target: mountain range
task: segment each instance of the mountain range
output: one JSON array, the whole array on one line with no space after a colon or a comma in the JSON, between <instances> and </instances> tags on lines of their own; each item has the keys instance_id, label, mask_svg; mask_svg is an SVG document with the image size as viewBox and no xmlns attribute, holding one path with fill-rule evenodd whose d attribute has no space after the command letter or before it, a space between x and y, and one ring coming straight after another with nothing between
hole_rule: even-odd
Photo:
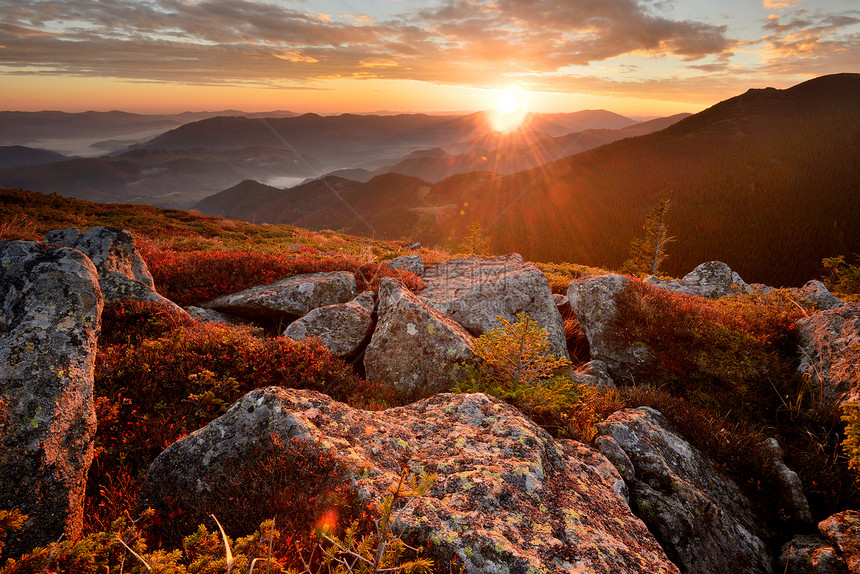
<instances>
[{"instance_id":1,"label":"mountain range","mask_svg":"<svg viewBox=\"0 0 860 574\"><path fill-rule=\"evenodd\" d=\"M328 227L362 235L409 238L432 244L457 242L474 222L483 225L495 252L520 251L528 260L573 262L618 269L648 213L664 195L671 197L667 223L676 241L669 245L664 271L679 277L703 261L722 260L749 282L796 286L819 274L821 258L860 251L860 74L840 74L814 79L785 90L755 88L649 135L625 139L506 176L486 170L455 175L433 184L405 176L380 175L364 183L327 178L285 191L245 182L197 204L201 212L257 221L287 222L319 228ZM244 203L237 199L252 194L256 201ZM381 212L378 197L386 197L385 212Z\"/></svg>"},{"instance_id":2,"label":"mountain range","mask_svg":"<svg viewBox=\"0 0 860 574\"><path fill-rule=\"evenodd\" d=\"M753 89L698 113L640 122L602 110L529 116L521 130L505 134L493 131L487 113L452 115L405 114L362 116L277 113L265 118L252 114L195 117L113 154L0 169L0 186L22 188L104 202L132 202L183 208L260 223L290 223L314 229L329 228L362 235L455 246L476 222L482 226L495 252L517 251L533 261L566 261L618 269L650 210L665 196L671 199L666 222L676 241L670 244L663 272L679 277L703 261L722 260L749 282L797 286L820 272L821 258L860 252L860 74L838 74L814 79L788 89ZM183 120L112 113L97 116L88 136L104 132L109 116L134 129ZM66 116L58 116L53 134L76 133L63 127ZM21 117L0 114L0 128L7 122ZM33 150L23 155L46 158Z\"/></svg>"}]
</instances>

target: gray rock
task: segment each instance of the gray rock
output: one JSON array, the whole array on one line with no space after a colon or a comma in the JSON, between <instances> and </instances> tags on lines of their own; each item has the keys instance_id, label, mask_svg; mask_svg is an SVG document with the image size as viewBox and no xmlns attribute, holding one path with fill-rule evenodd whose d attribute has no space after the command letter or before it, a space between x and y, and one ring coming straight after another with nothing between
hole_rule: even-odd
<instances>
[{"instance_id":1,"label":"gray rock","mask_svg":"<svg viewBox=\"0 0 860 574\"><path fill-rule=\"evenodd\" d=\"M377 325L365 352L364 364L368 380L385 384L408 396L426 396L447 391L456 383L463 379L465 366L477 366L479 360L472 350L473 337L451 318L430 307L396 280L384 277L380 283L378 298L378 314Z\"/></svg>"},{"instance_id":2,"label":"gray rock","mask_svg":"<svg viewBox=\"0 0 860 574\"><path fill-rule=\"evenodd\" d=\"M819 532L837 548L840 556L847 567L848 572L860 572L860 510L847 510L836 514L820 522L818 526Z\"/></svg>"},{"instance_id":3,"label":"gray rock","mask_svg":"<svg viewBox=\"0 0 860 574\"><path fill-rule=\"evenodd\" d=\"M418 254L411 254L394 258L387 263L387 266L394 269L406 270L420 276L424 273L424 265L423 258Z\"/></svg>"},{"instance_id":4,"label":"gray rock","mask_svg":"<svg viewBox=\"0 0 860 574\"><path fill-rule=\"evenodd\" d=\"M45 243L55 244L68 247L72 246L80 234L78 227L71 227L60 230L53 230L46 233L45 238Z\"/></svg>"},{"instance_id":5,"label":"gray rock","mask_svg":"<svg viewBox=\"0 0 860 574\"><path fill-rule=\"evenodd\" d=\"M619 410L597 426L599 434L610 438L627 456L634 469L633 478L627 480L632 508L658 537L668 555L683 571L701 574L722 574L731 572L739 574L768 573L773 572L773 564L766 545L762 540L759 523L751 511L750 503L733 482L719 474L709 460L673 431L659 412L647 407ZM601 438L600 449L613 462L624 459L615 453L612 443Z\"/></svg>"},{"instance_id":6,"label":"gray rock","mask_svg":"<svg viewBox=\"0 0 860 574\"><path fill-rule=\"evenodd\" d=\"M783 545L778 562L779 572L786 574L844 574L848 572L845 564L831 543L817 536L807 535L797 535L790 541Z\"/></svg>"},{"instance_id":7,"label":"gray rock","mask_svg":"<svg viewBox=\"0 0 860 574\"><path fill-rule=\"evenodd\" d=\"M154 282L146 264L136 247L132 236L129 232L117 228L97 226L77 235L73 234L76 228L49 232L46 236L46 240L55 243L80 250L91 259L101 275L106 275L112 273L118 273L130 279L140 282L151 290L155 290Z\"/></svg>"},{"instance_id":8,"label":"gray rock","mask_svg":"<svg viewBox=\"0 0 860 574\"><path fill-rule=\"evenodd\" d=\"M569 300L566 295L558 294L553 294L553 299L556 306L560 313L569 308Z\"/></svg>"},{"instance_id":9,"label":"gray rock","mask_svg":"<svg viewBox=\"0 0 860 574\"><path fill-rule=\"evenodd\" d=\"M117 228L96 226L78 235L76 228L52 231L46 234L45 242L75 248L91 259L98 272L100 287L105 303L126 300L154 302L179 320L188 319L187 312L171 301L158 294L155 290L153 279L144 260L137 249L132 236L129 232Z\"/></svg>"},{"instance_id":10,"label":"gray rock","mask_svg":"<svg viewBox=\"0 0 860 574\"><path fill-rule=\"evenodd\" d=\"M94 361L103 305L95 267L80 251L32 242L6 241L0 244L0 378L0 509L17 508L29 517L22 530L8 540L3 556L16 556L37 546L46 545L64 535L73 541L81 533L86 476L92 459L96 421L93 400Z\"/></svg>"},{"instance_id":11,"label":"gray rock","mask_svg":"<svg viewBox=\"0 0 860 574\"><path fill-rule=\"evenodd\" d=\"M616 319L617 311L615 297L629 286L631 279L625 276L614 274L596 276L588 276L572 281L568 289L569 302L580 326L587 338L589 343L591 358L603 361L607 366L610 374L616 383L625 384L634 384L637 370L653 361L654 357L644 345L625 345L614 339L613 323Z\"/></svg>"},{"instance_id":12,"label":"gray rock","mask_svg":"<svg viewBox=\"0 0 860 574\"><path fill-rule=\"evenodd\" d=\"M769 438L762 441L760 447L776 478L776 488L782 498L783 504L790 515L795 521L805 524L812 524L813 520L808 501L803 489L803 486L798 474L784 464L784 452L775 438Z\"/></svg>"},{"instance_id":13,"label":"gray rock","mask_svg":"<svg viewBox=\"0 0 860 574\"><path fill-rule=\"evenodd\" d=\"M190 306L183 308L192 318L204 323L220 324L227 325L245 325L250 323L241 318L209 309L205 309L194 306Z\"/></svg>"},{"instance_id":14,"label":"gray rock","mask_svg":"<svg viewBox=\"0 0 860 574\"><path fill-rule=\"evenodd\" d=\"M457 559L467 574L513 572L678 573L641 521L633 515L616 489L622 478L598 452L570 440L556 440L508 404L483 394L441 394L409 405L378 412L358 411L315 392L272 387L250 392L215 421L170 446L151 464L142 493L142 504L159 508L167 497L205 516L220 489L210 478L222 476L225 481L241 475L248 451L273 434L286 446L294 438L311 441L334 455L341 468L351 469L355 487L363 498L377 501L396 484L404 461L413 472L418 469L439 475L427 495L412 502L392 524L393 530L412 540L420 540L436 563L444 566Z\"/></svg>"},{"instance_id":15,"label":"gray rock","mask_svg":"<svg viewBox=\"0 0 860 574\"><path fill-rule=\"evenodd\" d=\"M790 292L808 305L813 305L819 310L827 310L841 307L845 304L839 299L830 293L826 286L821 281L815 280L810 280L804 286L799 289L791 289Z\"/></svg>"},{"instance_id":16,"label":"gray rock","mask_svg":"<svg viewBox=\"0 0 860 574\"><path fill-rule=\"evenodd\" d=\"M519 254L485 258L472 256L450 260L427 269L422 277L426 285L419 295L427 304L452 318L473 335L479 336L501 325L496 317L500 316L511 322L516 322L516 315L521 312L525 313L547 332L550 342L549 353L558 357L569 358L566 344L563 321L554 301L546 276L534 264L526 264Z\"/></svg>"},{"instance_id":17,"label":"gray rock","mask_svg":"<svg viewBox=\"0 0 860 574\"><path fill-rule=\"evenodd\" d=\"M331 305L314 309L288 326L282 335L295 340L303 340L309 337L318 337L331 352L342 357L354 356L368 343L373 329L373 321L374 299L372 290L363 293L353 301Z\"/></svg>"},{"instance_id":18,"label":"gray rock","mask_svg":"<svg viewBox=\"0 0 860 574\"><path fill-rule=\"evenodd\" d=\"M584 365L577 371L572 372L571 376L574 382L578 384L585 384L596 388L607 389L615 389L616 385L609 373L607 365L603 361L597 360L592 360Z\"/></svg>"},{"instance_id":19,"label":"gray rock","mask_svg":"<svg viewBox=\"0 0 860 574\"><path fill-rule=\"evenodd\" d=\"M712 261L701 264L685 276L681 281L673 280L662 280L653 276L647 277L644 281L656 287L686 294L710 298L719 298L735 293L751 293L753 289L724 263L716 261Z\"/></svg>"},{"instance_id":20,"label":"gray rock","mask_svg":"<svg viewBox=\"0 0 860 574\"><path fill-rule=\"evenodd\" d=\"M280 280L269 285L256 286L240 292L219 297L203 305L203 308L212 309L238 316L254 321L276 323L280 321L291 322L317 308L338 303L345 303L356 297L356 282L353 274L345 271L335 271L298 275Z\"/></svg>"},{"instance_id":21,"label":"gray rock","mask_svg":"<svg viewBox=\"0 0 860 574\"><path fill-rule=\"evenodd\" d=\"M798 369L805 377L809 377L814 384L822 387L824 402L860 401L860 303L847 303L842 307L810 314L795 323L800 343L799 347L800 361Z\"/></svg>"}]
</instances>

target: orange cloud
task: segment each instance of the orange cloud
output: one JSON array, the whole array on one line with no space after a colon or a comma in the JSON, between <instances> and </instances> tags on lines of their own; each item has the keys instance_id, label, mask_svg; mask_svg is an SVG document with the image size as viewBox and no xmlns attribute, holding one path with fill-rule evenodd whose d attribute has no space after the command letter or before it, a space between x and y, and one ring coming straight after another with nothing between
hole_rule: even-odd
<instances>
[{"instance_id":1,"label":"orange cloud","mask_svg":"<svg viewBox=\"0 0 860 574\"><path fill-rule=\"evenodd\" d=\"M804 0L764 0L763 5L764 8L773 9L778 9L791 7L796 4L798 4Z\"/></svg>"}]
</instances>

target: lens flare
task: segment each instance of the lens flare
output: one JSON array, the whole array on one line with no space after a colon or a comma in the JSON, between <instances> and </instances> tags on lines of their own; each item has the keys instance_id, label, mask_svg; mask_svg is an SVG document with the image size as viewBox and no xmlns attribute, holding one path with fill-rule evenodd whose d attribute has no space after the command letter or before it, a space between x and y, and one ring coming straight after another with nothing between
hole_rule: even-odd
<instances>
[{"instance_id":1,"label":"lens flare","mask_svg":"<svg viewBox=\"0 0 860 574\"><path fill-rule=\"evenodd\" d=\"M509 132L519 128L528 115L529 109L529 94L516 86L509 86L496 92L493 99L492 108L489 113L490 123L493 129L498 132Z\"/></svg>"}]
</instances>

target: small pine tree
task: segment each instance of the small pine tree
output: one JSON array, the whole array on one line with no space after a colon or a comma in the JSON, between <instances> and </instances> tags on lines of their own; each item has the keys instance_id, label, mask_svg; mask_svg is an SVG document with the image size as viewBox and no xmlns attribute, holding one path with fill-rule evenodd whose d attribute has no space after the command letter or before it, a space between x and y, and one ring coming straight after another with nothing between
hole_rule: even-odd
<instances>
[{"instance_id":1,"label":"small pine tree","mask_svg":"<svg viewBox=\"0 0 860 574\"><path fill-rule=\"evenodd\" d=\"M540 380L550 377L556 369L570 365L570 360L556 357L547 353L550 343L547 331L522 311L517 316L517 323L512 323L501 316L497 317L502 326L491 330L476 339L473 351L487 364L486 376L492 381L503 384L513 384L517 386L526 386L538 384Z\"/></svg>"},{"instance_id":2,"label":"small pine tree","mask_svg":"<svg viewBox=\"0 0 860 574\"><path fill-rule=\"evenodd\" d=\"M485 256L490 255L490 241L493 236L485 234L485 229L478 221L469 226L467 234L460 245L458 251L468 255L472 255Z\"/></svg>"},{"instance_id":3,"label":"small pine tree","mask_svg":"<svg viewBox=\"0 0 860 574\"><path fill-rule=\"evenodd\" d=\"M666 219L670 204L670 198L668 193L657 204L646 217L643 227L643 235L635 238L631 243L628 258L622 266L622 271L634 274L656 274L661 264L667 257L666 249L669 243L675 241L675 237L669 235Z\"/></svg>"}]
</instances>

